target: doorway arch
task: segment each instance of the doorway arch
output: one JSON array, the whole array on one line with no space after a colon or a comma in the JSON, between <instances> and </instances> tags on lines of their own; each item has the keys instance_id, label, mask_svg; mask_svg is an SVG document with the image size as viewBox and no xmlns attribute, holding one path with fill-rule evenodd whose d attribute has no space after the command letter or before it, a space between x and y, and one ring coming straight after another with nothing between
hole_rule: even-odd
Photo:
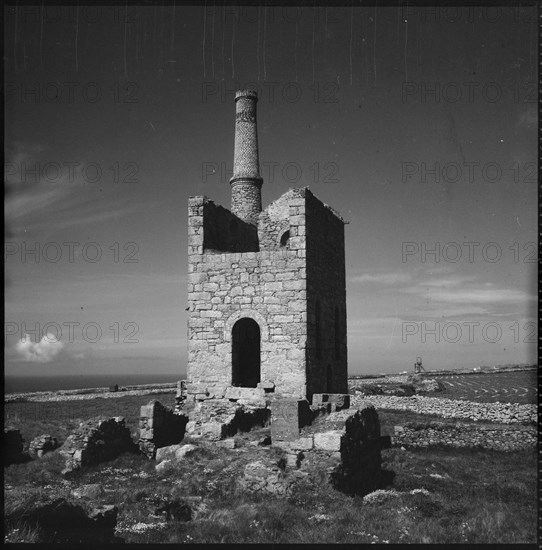
<instances>
[{"instance_id":1,"label":"doorway arch","mask_svg":"<svg viewBox=\"0 0 542 550\"><path fill-rule=\"evenodd\" d=\"M260 381L261 371L261 332L258 323L253 319L249 317L243 317L235 322L232 328L232 385L240 387L256 387Z\"/></svg>"}]
</instances>

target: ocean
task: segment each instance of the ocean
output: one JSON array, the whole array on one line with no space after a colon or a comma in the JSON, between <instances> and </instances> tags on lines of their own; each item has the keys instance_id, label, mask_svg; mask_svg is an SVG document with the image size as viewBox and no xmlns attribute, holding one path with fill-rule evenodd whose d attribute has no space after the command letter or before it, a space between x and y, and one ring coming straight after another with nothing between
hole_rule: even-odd
<instances>
[{"instance_id":1,"label":"ocean","mask_svg":"<svg viewBox=\"0 0 542 550\"><path fill-rule=\"evenodd\" d=\"M186 373L181 371L177 374L117 374L95 375L73 375L51 376L5 376L4 380L5 388L5 393L17 393L39 391L49 391L104 387L108 387L117 384L121 386L150 384L157 383L174 383L186 377Z\"/></svg>"}]
</instances>

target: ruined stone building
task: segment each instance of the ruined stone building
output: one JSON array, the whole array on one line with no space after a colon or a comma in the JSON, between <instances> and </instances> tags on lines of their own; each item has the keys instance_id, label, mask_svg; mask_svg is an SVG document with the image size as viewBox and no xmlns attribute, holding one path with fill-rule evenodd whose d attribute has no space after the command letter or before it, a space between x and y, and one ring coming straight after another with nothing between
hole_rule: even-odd
<instances>
[{"instance_id":1,"label":"ruined stone building","mask_svg":"<svg viewBox=\"0 0 542 550\"><path fill-rule=\"evenodd\" d=\"M236 92L234 169L231 181L231 211L202 196L189 197L188 225L188 350L187 393L212 398L239 396L239 388L258 388L280 396L311 400L315 393L347 393L347 360L344 221L334 210L317 199L307 187L291 189L262 210L261 192L263 183L259 169L256 111L257 92L250 90Z\"/></svg>"}]
</instances>

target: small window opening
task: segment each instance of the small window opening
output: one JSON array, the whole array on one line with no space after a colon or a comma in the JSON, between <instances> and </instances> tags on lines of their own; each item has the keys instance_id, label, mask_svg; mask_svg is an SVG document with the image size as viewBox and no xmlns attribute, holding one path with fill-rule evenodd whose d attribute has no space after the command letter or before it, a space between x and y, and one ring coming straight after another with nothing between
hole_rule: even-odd
<instances>
[{"instance_id":1,"label":"small window opening","mask_svg":"<svg viewBox=\"0 0 542 550\"><path fill-rule=\"evenodd\" d=\"M284 232L280 240L280 245L281 247L285 247L288 245L290 237L290 232L289 230L285 232Z\"/></svg>"}]
</instances>

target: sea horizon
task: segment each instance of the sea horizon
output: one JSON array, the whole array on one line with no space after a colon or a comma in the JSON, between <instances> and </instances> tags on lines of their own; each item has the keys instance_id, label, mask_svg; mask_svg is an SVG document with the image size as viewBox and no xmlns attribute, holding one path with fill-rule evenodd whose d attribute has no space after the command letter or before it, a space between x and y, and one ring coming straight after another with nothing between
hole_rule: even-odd
<instances>
[{"instance_id":1,"label":"sea horizon","mask_svg":"<svg viewBox=\"0 0 542 550\"><path fill-rule=\"evenodd\" d=\"M187 377L183 370L178 373L122 374L96 374L32 376L24 376L4 375L4 394L43 391L72 390L91 388L109 387L116 384L120 387L124 386L165 383L174 383Z\"/></svg>"},{"instance_id":2,"label":"sea horizon","mask_svg":"<svg viewBox=\"0 0 542 550\"><path fill-rule=\"evenodd\" d=\"M97 388L113 386L118 383L119 387L125 386L168 383L175 383L186 378L186 371L180 369L178 373L136 373L98 374L44 375L40 376L24 375L4 375L4 394L46 391L71 390ZM349 372L349 376L355 377L360 376L397 375L405 371L392 372L368 373ZM520 363L509 363L503 365L499 365L493 368L520 367L536 367L536 364ZM465 367L457 366L453 369L442 369L451 371L465 369L469 370L473 367ZM490 367L481 365L480 369L490 369Z\"/></svg>"}]
</instances>

